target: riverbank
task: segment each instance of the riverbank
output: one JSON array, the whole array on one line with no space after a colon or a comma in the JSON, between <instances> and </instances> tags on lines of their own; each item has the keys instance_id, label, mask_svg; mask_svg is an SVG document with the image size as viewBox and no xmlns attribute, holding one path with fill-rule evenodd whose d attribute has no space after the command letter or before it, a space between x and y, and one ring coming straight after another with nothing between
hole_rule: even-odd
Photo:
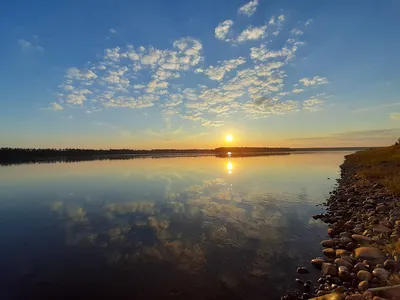
<instances>
[{"instance_id":1,"label":"riverbank","mask_svg":"<svg viewBox=\"0 0 400 300\"><path fill-rule=\"evenodd\" d=\"M322 241L323 252L321 257L312 259L311 265L321 271L321 278L314 284L314 288L310 288L309 282L296 292L289 293L281 299L375 299L400 299L400 281L400 244L399 240L400 232L400 146L388 147L363 151L347 156L341 168L341 177L338 181L338 185L327 201L327 212L313 217L329 224L327 233L330 238ZM300 274L298 282L302 284Z\"/></svg>"}]
</instances>

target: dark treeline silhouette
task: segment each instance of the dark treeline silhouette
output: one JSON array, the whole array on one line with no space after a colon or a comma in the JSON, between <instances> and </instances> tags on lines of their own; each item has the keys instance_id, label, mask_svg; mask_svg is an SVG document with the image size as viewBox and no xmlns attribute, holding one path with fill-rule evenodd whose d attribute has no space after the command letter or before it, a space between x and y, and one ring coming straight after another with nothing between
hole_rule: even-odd
<instances>
[{"instance_id":1,"label":"dark treeline silhouette","mask_svg":"<svg viewBox=\"0 0 400 300\"><path fill-rule=\"evenodd\" d=\"M355 150L361 148L303 148L251 147L221 147L214 149L155 149L149 150L127 149L103 149L99 150L93 149L77 149L73 148L59 149L50 149L14 148L5 147L0 149L0 165L8 165L22 163L29 163L52 162L60 161L67 162L76 162L84 160L100 160L123 159L130 159L140 157L152 157L154 158L162 156L189 156L212 155L220 157L233 156L231 157L246 156L254 156L270 154L279 154L288 153L296 151L314 151L337 150Z\"/></svg>"}]
</instances>

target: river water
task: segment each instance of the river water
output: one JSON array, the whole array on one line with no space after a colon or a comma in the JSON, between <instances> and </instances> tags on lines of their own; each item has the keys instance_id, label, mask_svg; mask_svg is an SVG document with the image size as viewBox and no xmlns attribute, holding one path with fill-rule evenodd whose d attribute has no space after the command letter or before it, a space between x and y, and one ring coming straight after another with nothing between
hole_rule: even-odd
<instances>
[{"instance_id":1,"label":"river water","mask_svg":"<svg viewBox=\"0 0 400 300\"><path fill-rule=\"evenodd\" d=\"M317 274L310 265L310 259L321 254L319 243L326 235L326 225L312 219L312 215L324 211L321 206L335 185L335 180L339 175L339 166L348 152L319 152L297 154L239 158L193 157L155 158L64 163L29 164L0 167L0 299L278 299L285 290L294 286L297 266L306 266L313 272L309 275L299 275L305 280L314 278Z\"/></svg>"}]
</instances>

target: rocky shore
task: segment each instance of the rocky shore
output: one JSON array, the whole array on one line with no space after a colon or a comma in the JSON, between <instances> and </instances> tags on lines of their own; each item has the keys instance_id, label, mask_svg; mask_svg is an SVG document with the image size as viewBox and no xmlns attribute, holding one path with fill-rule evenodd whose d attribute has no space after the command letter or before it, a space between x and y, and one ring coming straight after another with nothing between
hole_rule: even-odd
<instances>
[{"instance_id":1,"label":"rocky shore","mask_svg":"<svg viewBox=\"0 0 400 300\"><path fill-rule=\"evenodd\" d=\"M392 191L379 181L360 175L362 170L372 168L367 164L359 164L347 158L341 168L341 177L338 181L338 185L327 201L327 213L313 216L313 217L329 224L327 234L331 238L321 241L323 252L321 256L312 259L309 266L298 269L299 277L296 281L300 284L300 288L284 295L281 299L287 300L296 299L337 299L348 300L369 299L373 300L386 299L400 299L400 244L399 240L400 232L400 197L395 195ZM322 274L317 282L303 282L300 277L311 267L317 268Z\"/></svg>"}]
</instances>

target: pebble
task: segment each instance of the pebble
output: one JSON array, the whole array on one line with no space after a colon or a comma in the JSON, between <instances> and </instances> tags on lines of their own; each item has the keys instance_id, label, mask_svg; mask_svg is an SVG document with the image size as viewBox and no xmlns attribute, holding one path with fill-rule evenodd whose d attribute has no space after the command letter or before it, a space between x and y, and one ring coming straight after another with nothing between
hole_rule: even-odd
<instances>
[{"instance_id":1,"label":"pebble","mask_svg":"<svg viewBox=\"0 0 400 300\"><path fill-rule=\"evenodd\" d=\"M327 256L327 257L331 257L332 258L336 257L336 251L332 248L326 248L323 250L323 254Z\"/></svg>"},{"instance_id":2,"label":"pebble","mask_svg":"<svg viewBox=\"0 0 400 300\"><path fill-rule=\"evenodd\" d=\"M370 280L372 276L370 272L364 270L360 270L357 274L357 278L361 281L368 281Z\"/></svg>"},{"instance_id":3,"label":"pebble","mask_svg":"<svg viewBox=\"0 0 400 300\"><path fill-rule=\"evenodd\" d=\"M348 255L348 251L343 249L337 249L336 252L336 257L346 256Z\"/></svg>"},{"instance_id":4,"label":"pebble","mask_svg":"<svg viewBox=\"0 0 400 300\"><path fill-rule=\"evenodd\" d=\"M369 244L371 241L371 239L365 236L357 234L353 234L352 237L352 239L361 244Z\"/></svg>"},{"instance_id":5,"label":"pebble","mask_svg":"<svg viewBox=\"0 0 400 300\"><path fill-rule=\"evenodd\" d=\"M367 269L365 265L362 263L360 262L355 265L354 266L354 271L357 272L361 270L365 270Z\"/></svg>"},{"instance_id":6,"label":"pebble","mask_svg":"<svg viewBox=\"0 0 400 300\"><path fill-rule=\"evenodd\" d=\"M372 228L373 232L380 234L381 233L391 233L392 231L391 229L383 225L378 225Z\"/></svg>"},{"instance_id":7,"label":"pebble","mask_svg":"<svg viewBox=\"0 0 400 300\"><path fill-rule=\"evenodd\" d=\"M358 285L358 289L363 292L367 290L369 286L368 282L366 281L361 281Z\"/></svg>"},{"instance_id":8,"label":"pebble","mask_svg":"<svg viewBox=\"0 0 400 300\"><path fill-rule=\"evenodd\" d=\"M384 281L389 277L390 273L390 272L385 269L381 268L377 268L372 271L372 274L378 278L382 281Z\"/></svg>"},{"instance_id":9,"label":"pebble","mask_svg":"<svg viewBox=\"0 0 400 300\"><path fill-rule=\"evenodd\" d=\"M352 264L345 260L340 258L336 258L334 262L335 262L336 266L341 267L339 266L344 266L348 268L350 271L353 267Z\"/></svg>"},{"instance_id":10,"label":"pebble","mask_svg":"<svg viewBox=\"0 0 400 300\"><path fill-rule=\"evenodd\" d=\"M321 245L326 248L331 248L335 246L335 242L332 240L325 240L321 242Z\"/></svg>"},{"instance_id":11,"label":"pebble","mask_svg":"<svg viewBox=\"0 0 400 300\"><path fill-rule=\"evenodd\" d=\"M323 262L321 270L323 275L329 275L336 276L338 273L338 271L336 267L331 263Z\"/></svg>"},{"instance_id":12,"label":"pebble","mask_svg":"<svg viewBox=\"0 0 400 300\"><path fill-rule=\"evenodd\" d=\"M379 249L375 247L361 247L356 249L355 250L355 256L357 259L364 260L368 260L376 264L379 263L383 263L385 260L385 254Z\"/></svg>"},{"instance_id":13,"label":"pebble","mask_svg":"<svg viewBox=\"0 0 400 300\"><path fill-rule=\"evenodd\" d=\"M311 260L311 263L315 268L320 269L321 269L322 264L325 262L325 259L321 258L315 258Z\"/></svg>"},{"instance_id":14,"label":"pebble","mask_svg":"<svg viewBox=\"0 0 400 300\"><path fill-rule=\"evenodd\" d=\"M398 268L398 263L397 265L396 261L388 259L384 263L384 268L391 271L396 271Z\"/></svg>"},{"instance_id":15,"label":"pebble","mask_svg":"<svg viewBox=\"0 0 400 300\"><path fill-rule=\"evenodd\" d=\"M302 267L298 267L297 269L297 273L302 274L307 274L311 273L306 269L308 268Z\"/></svg>"}]
</instances>

